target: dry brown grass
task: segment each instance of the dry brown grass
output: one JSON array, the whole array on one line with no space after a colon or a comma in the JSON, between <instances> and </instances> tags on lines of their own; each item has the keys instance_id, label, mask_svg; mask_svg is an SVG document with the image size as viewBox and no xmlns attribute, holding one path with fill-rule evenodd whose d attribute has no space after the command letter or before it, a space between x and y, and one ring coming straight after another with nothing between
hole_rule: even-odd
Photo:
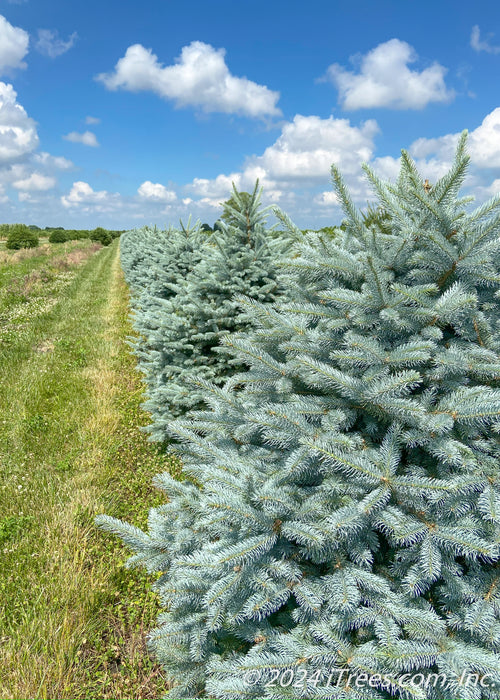
<instances>
[{"instance_id":1,"label":"dry brown grass","mask_svg":"<svg viewBox=\"0 0 500 700\"><path fill-rule=\"evenodd\" d=\"M102 247L100 243L87 240L81 241L68 241L64 246L64 254L53 258L53 264L62 265L65 263L70 267L81 264L91 255ZM61 249L61 244L56 244L44 243L35 248L24 248L16 251L4 250L0 250L0 264L7 264L11 265L17 263L37 257L49 257ZM70 251L65 249L70 247Z\"/></svg>"},{"instance_id":2,"label":"dry brown grass","mask_svg":"<svg viewBox=\"0 0 500 700\"><path fill-rule=\"evenodd\" d=\"M26 300L30 297L43 291L43 286L53 281L60 274L80 266L84 263L102 247L100 243L92 243L84 248L72 249L65 253L44 262L42 266L32 270L21 277L14 277L9 284L5 286L5 293ZM38 249L20 250L10 256L9 263L15 263L35 256L29 253L38 250L44 256L54 252L51 246L47 244Z\"/></svg>"},{"instance_id":3,"label":"dry brown grass","mask_svg":"<svg viewBox=\"0 0 500 700\"><path fill-rule=\"evenodd\" d=\"M54 259L51 263L53 267L59 270L67 270L84 263L85 261L103 246L97 242L92 242L87 248L72 250Z\"/></svg>"},{"instance_id":4,"label":"dry brown grass","mask_svg":"<svg viewBox=\"0 0 500 700\"><path fill-rule=\"evenodd\" d=\"M53 248L49 243L45 243L36 248L22 249L15 251L4 250L0 252L0 264L11 264L16 263L39 256L47 256L53 254Z\"/></svg>"}]
</instances>

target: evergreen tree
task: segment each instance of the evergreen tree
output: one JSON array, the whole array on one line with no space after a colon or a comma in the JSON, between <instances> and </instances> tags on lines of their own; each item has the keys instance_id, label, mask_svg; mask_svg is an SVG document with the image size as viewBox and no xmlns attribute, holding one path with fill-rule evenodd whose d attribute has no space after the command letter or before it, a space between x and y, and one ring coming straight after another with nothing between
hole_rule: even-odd
<instances>
[{"instance_id":1,"label":"evergreen tree","mask_svg":"<svg viewBox=\"0 0 500 700\"><path fill-rule=\"evenodd\" d=\"M220 218L221 221L230 224L238 226L241 220L238 215L249 211L251 204L253 195L247 192L242 191L237 193L236 197L233 192L230 198L223 203L223 212Z\"/></svg>"},{"instance_id":2,"label":"evergreen tree","mask_svg":"<svg viewBox=\"0 0 500 700\"><path fill-rule=\"evenodd\" d=\"M463 135L451 170L428 191L405 151L397 184L384 183L366 169L380 203L390 214L391 234L364 225L336 168L332 168L334 186L346 214L345 231L336 238L305 235L290 260L289 298L271 307L243 297L240 304L260 327L250 332L226 337L225 344L248 369L232 377L222 388L200 380L210 407L170 424L170 432L179 439L186 480L179 483L165 473L155 478L169 502L150 511L149 533L102 515L99 524L118 534L137 552L130 562L162 573L156 585L166 610L149 643L175 685L171 697L260 698L499 698L500 686L500 497L498 460L500 455L500 345L498 303L500 292L500 196L469 213L458 194L468 162ZM288 668L295 674L288 685L275 676ZM477 674L477 683L460 683L466 673ZM415 685L407 674L424 674Z\"/></svg>"},{"instance_id":3,"label":"evergreen tree","mask_svg":"<svg viewBox=\"0 0 500 700\"><path fill-rule=\"evenodd\" d=\"M161 359L164 342L163 333L164 325L175 320L169 317L171 308L166 301L175 297L184 283L185 279L203 256L206 245L207 237L203 235L198 221L193 228L188 221L187 228L181 223L180 229L169 228L163 232L155 227L132 230L122 235L120 243L121 261L126 280L132 291L131 302L134 320L134 328L139 337L129 339L138 358L138 365L143 374L149 396L157 386L157 379L162 371Z\"/></svg>"},{"instance_id":4,"label":"evergreen tree","mask_svg":"<svg viewBox=\"0 0 500 700\"><path fill-rule=\"evenodd\" d=\"M269 232L266 228L266 210L260 208L260 191L257 184L250 198L242 198L235 188L231 200L238 208L226 204L225 212L232 217L233 224L221 223L221 230L217 230L206 240L200 260L184 278L179 280L175 288L176 294L161 304L161 308L146 316L151 320L147 334L148 349L140 352L142 369L148 374L148 401L144 404L154 421L150 429L154 439L165 440L168 422L173 416L199 405L203 398L191 378L200 377L221 384L230 373L234 373L237 367L229 354L220 347L220 341L226 334L247 328L249 321L234 298L236 294L244 294L253 299L262 302L274 301L279 291L277 260L279 256L279 242L269 242Z\"/></svg>"},{"instance_id":5,"label":"evergreen tree","mask_svg":"<svg viewBox=\"0 0 500 700\"><path fill-rule=\"evenodd\" d=\"M120 257L126 280L131 289L134 299L146 294L153 298L168 299L176 294L175 285L188 274L201 259L206 238L201 233L199 221L192 228L189 221L186 227L181 223L179 230L172 227L162 231L156 227L146 227L132 230L122 234L120 242Z\"/></svg>"}]
</instances>

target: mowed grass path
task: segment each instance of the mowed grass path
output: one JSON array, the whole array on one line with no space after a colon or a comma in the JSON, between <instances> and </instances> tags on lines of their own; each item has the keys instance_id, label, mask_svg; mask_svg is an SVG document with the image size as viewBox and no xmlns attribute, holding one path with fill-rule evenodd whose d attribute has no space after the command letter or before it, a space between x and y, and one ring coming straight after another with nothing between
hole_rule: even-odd
<instances>
[{"instance_id":1,"label":"mowed grass path","mask_svg":"<svg viewBox=\"0 0 500 700\"><path fill-rule=\"evenodd\" d=\"M140 409L143 388L125 339L131 332L128 317L128 295L119 264L119 244L117 240L108 248L103 248L82 264L69 284L62 288L56 304L34 319L16 341L0 349L0 547L3 561L0 573L0 698L156 698L166 690L160 672L145 650L145 634L153 627L159 610L145 573L123 569L128 553L116 539L97 530L92 520L102 511L144 526L149 507L163 500L150 484L153 474L163 471L180 472L179 463L149 443L139 427L149 421Z\"/></svg>"}]
</instances>

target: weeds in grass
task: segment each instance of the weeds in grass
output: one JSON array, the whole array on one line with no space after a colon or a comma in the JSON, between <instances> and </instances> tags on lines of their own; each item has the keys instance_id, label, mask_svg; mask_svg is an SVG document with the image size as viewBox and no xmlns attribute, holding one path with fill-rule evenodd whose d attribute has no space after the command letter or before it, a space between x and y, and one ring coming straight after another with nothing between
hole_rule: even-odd
<instances>
[{"instance_id":1,"label":"weeds in grass","mask_svg":"<svg viewBox=\"0 0 500 700\"><path fill-rule=\"evenodd\" d=\"M0 544L2 544L13 539L22 532L33 522L34 518L31 516L25 516L21 515L19 516L7 516L0 519Z\"/></svg>"}]
</instances>

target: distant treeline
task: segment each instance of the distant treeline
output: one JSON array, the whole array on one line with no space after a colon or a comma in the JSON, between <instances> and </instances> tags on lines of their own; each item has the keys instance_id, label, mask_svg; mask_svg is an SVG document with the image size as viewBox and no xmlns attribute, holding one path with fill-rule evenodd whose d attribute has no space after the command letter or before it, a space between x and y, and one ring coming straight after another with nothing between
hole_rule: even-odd
<instances>
[{"instance_id":1,"label":"distant treeline","mask_svg":"<svg viewBox=\"0 0 500 700\"><path fill-rule=\"evenodd\" d=\"M33 243L37 239L36 245L40 237L48 237L50 243L60 243L72 240L87 239L98 241L104 245L108 245L115 238L119 237L123 231L119 230L110 230L99 227L92 230L84 230L66 229L63 227L48 227L42 228L35 225L11 224L0 224L0 238L10 239L14 233L17 236L20 229L27 233L31 234L30 238L33 238Z\"/></svg>"}]
</instances>

